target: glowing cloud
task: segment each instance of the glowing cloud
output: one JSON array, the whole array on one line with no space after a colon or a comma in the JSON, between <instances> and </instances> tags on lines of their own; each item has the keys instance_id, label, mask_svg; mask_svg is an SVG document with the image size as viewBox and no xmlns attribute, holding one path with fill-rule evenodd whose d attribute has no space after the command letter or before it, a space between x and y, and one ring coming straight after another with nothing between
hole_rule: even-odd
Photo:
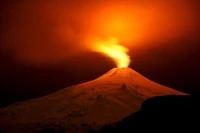
<instances>
[{"instance_id":1,"label":"glowing cloud","mask_svg":"<svg viewBox=\"0 0 200 133\"><path fill-rule=\"evenodd\" d=\"M106 40L96 40L93 45L92 49L94 50L92 51L100 52L112 58L115 62L118 68L127 67L129 66L130 62L130 57L127 55L128 49L123 46L122 46L118 44L118 40L115 38L110 38Z\"/></svg>"},{"instance_id":2,"label":"glowing cloud","mask_svg":"<svg viewBox=\"0 0 200 133\"><path fill-rule=\"evenodd\" d=\"M82 50L83 51L91 49L89 45L99 44L95 47L95 51L102 52L102 48L106 54L112 52L105 52L105 49L111 49L114 51L119 48L113 48L112 43L115 43L109 40L103 41L99 39L95 42L90 42L93 37L99 37L103 36L110 37L115 37L124 46L132 49L137 48L145 49L166 44L170 44L173 42L178 44L183 38L193 40L192 35L197 34L199 23L199 12L198 3L194 0L154 0L150 2L147 0L95 0L95 2L91 0L75 0L71 1L67 0L58 0L40 1L32 0L24 1L20 0L15 3L5 3L6 5L2 7L3 15L0 15L2 22L1 38L0 53L5 53L18 62L41 67L64 63L71 60L76 55L80 55ZM175 51L179 50L179 47L174 46ZM101 47L101 43L107 43ZM116 45L120 47L120 46L116 41ZM126 50L122 50L124 54Z\"/></svg>"}]
</instances>

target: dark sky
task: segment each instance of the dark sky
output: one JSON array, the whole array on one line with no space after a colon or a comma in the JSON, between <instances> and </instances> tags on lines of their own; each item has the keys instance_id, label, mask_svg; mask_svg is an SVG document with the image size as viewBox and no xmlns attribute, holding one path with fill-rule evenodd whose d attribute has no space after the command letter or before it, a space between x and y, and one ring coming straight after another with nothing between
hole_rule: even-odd
<instances>
[{"instance_id":1,"label":"dark sky","mask_svg":"<svg viewBox=\"0 0 200 133\"><path fill-rule=\"evenodd\" d=\"M200 76L200 45L199 47L200 39L199 10L200 4L198 0L171 0L167 1L155 0L139 0L130 2L125 0L106 0L108 1L99 0L95 1L91 0L72 0L74 1L60 0L56 1L52 0L47 1L33 0L28 1L22 0L1 0L0 51L0 107L16 102L45 95L68 86L73 85L91 80L100 76L115 66L114 62L109 58L101 54L93 52L87 47L90 47L85 40L98 36L116 36L124 46L128 47L131 60L130 67L148 78L154 81L169 87L192 94L200 93ZM115 26L115 23L123 23L121 27Z\"/></svg>"}]
</instances>

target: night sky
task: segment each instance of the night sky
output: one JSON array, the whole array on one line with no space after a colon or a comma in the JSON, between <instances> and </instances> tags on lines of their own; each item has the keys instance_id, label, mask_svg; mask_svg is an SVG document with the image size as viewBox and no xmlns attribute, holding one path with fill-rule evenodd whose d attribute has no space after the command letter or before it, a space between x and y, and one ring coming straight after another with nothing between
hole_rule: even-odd
<instances>
[{"instance_id":1,"label":"night sky","mask_svg":"<svg viewBox=\"0 0 200 133\"><path fill-rule=\"evenodd\" d=\"M17 102L45 95L71 85L74 85L94 79L100 76L116 66L113 60L102 54L91 51L85 41L85 40L94 36L114 36L118 37L122 44L128 48L131 61L130 67L146 77L160 84L191 94L200 94L200 45L200 25L199 16L200 2L197 0L171 0L167 1L157 0L150 1L146 0L137 0L132 2L124 0L106 0L108 1L99 0L95 1L91 0L72 0L74 1L61 0L55 1L51 0L47 1L33 0L28 1L20 0L1 0L0 49L0 107L2 107ZM112 21L116 22L123 19L124 14L126 14L125 19L127 19L124 27L120 28L114 27ZM121 9L119 5L125 6Z\"/></svg>"}]
</instances>

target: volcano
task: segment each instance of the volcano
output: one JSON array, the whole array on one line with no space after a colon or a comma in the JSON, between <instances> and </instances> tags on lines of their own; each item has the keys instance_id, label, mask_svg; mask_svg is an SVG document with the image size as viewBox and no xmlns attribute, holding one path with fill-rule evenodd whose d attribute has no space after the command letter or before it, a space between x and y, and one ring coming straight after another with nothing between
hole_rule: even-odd
<instances>
[{"instance_id":1,"label":"volcano","mask_svg":"<svg viewBox=\"0 0 200 133\"><path fill-rule=\"evenodd\" d=\"M91 81L72 86L67 87L58 91L45 96L34 99L28 100L23 102L19 102L6 107L0 109L0 130L11 133L22 133L43 132L47 131L52 132L70 132L75 133L86 132L92 129L97 130L106 124L111 124L116 122L122 119L139 110L141 107L142 102L154 96L161 96L173 94L178 95L187 95L186 93L180 92L173 89L159 84L152 81L140 74L130 68L114 68L109 71L103 75L98 78Z\"/></svg>"}]
</instances>

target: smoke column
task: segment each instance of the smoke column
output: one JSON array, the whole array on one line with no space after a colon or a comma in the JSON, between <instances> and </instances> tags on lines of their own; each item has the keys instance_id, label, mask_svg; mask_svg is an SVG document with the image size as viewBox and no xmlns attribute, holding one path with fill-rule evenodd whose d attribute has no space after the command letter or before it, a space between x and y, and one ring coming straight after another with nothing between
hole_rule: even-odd
<instances>
[{"instance_id":1,"label":"smoke column","mask_svg":"<svg viewBox=\"0 0 200 133\"><path fill-rule=\"evenodd\" d=\"M104 0L106 1L98 0L94 1L90 0L73 0L75 1L59 0L56 1L52 0L46 1L32 0L28 1L18 0L20 1L9 3L4 3L1 9L1 24L1 44L0 49L2 53L10 55L16 61L32 65L45 66L67 61L68 58L73 58L74 55L79 54L80 51L85 50L91 51L92 43L91 45L91 40L96 37L108 37L112 36L117 38L121 44L127 47L132 47L143 46L143 44L155 44L159 42L163 42L180 38L186 37L193 33L197 24L196 17L197 19L197 9L195 6L195 1L179 0L167 0L169 1L154 0L150 1L146 0L137 0L133 2L126 0ZM152 47L149 45L145 45L145 47Z\"/></svg>"}]
</instances>

